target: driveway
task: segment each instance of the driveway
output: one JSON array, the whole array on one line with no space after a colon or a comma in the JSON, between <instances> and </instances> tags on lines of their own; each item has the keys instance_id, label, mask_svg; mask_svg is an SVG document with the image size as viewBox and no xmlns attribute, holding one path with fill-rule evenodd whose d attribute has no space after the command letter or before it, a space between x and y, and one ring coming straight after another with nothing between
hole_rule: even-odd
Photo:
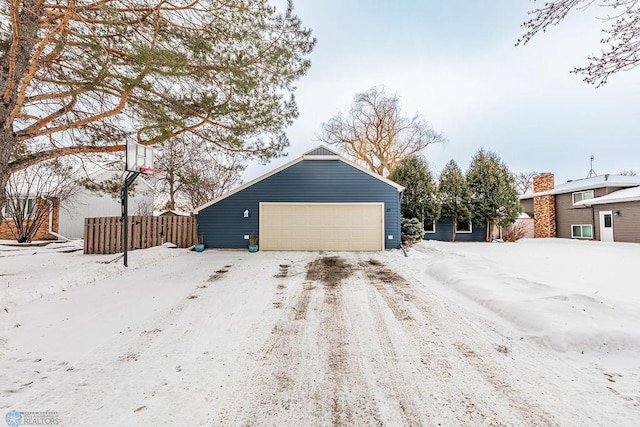
<instances>
[{"instance_id":1,"label":"driveway","mask_svg":"<svg viewBox=\"0 0 640 427\"><path fill-rule=\"evenodd\" d=\"M500 356L509 350L477 339L477 332L412 284L374 254L339 254L335 255L319 255L293 276L288 275L292 266L281 264L268 322L261 322L269 329L256 331L244 353L249 356L240 361L234 372L236 377L226 389L219 418L213 418L221 424L259 425L265 420L274 425L360 425L511 424L553 424L553 416L537 405L535 398L524 393L511 383L509 375L513 368Z\"/></svg>"},{"instance_id":2,"label":"driveway","mask_svg":"<svg viewBox=\"0 0 640 427\"><path fill-rule=\"evenodd\" d=\"M207 251L202 254L182 252L178 255L135 266L131 270L115 269L109 277L16 307L11 313L11 326L3 329L0 401L4 410L56 411L65 425L386 425L520 425L599 424L608 418L606 412L619 410L615 403L605 410L581 402L598 399L598 390L574 368L539 347L519 340L514 332L470 314L452 302L443 299L405 271L406 261L394 253L249 253L229 251Z\"/></svg>"}]
</instances>

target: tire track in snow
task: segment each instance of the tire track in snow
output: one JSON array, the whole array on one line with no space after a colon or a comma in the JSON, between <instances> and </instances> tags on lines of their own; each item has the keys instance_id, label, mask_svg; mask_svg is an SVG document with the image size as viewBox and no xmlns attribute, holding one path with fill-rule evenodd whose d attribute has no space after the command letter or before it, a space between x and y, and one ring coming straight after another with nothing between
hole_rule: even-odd
<instances>
[{"instance_id":1,"label":"tire track in snow","mask_svg":"<svg viewBox=\"0 0 640 427\"><path fill-rule=\"evenodd\" d=\"M348 291L342 281L353 273L353 266L345 262L342 258L325 256L317 259L309 265L307 279L319 281L324 292L324 297L320 311L320 327L319 342L320 348L329 350L325 362L324 382L327 388L321 397L324 409L329 409L331 425L362 425L371 424L382 425L377 406L371 399L371 395L358 350L358 341L345 299L343 292Z\"/></svg>"},{"instance_id":2,"label":"tire track in snow","mask_svg":"<svg viewBox=\"0 0 640 427\"><path fill-rule=\"evenodd\" d=\"M297 290L294 285L285 286L282 282L277 286L275 294L276 301L266 314L261 317L260 325L268 322L274 325L265 333L258 327L246 338L250 346L257 341L263 343L254 351L247 348L238 368L239 378L231 385L231 390L227 390L229 401L212 421L212 425L258 425L269 419L274 424L293 425L296 416L300 414L298 408L308 390L296 383L296 378L300 377L301 363L305 358L299 344L304 332L302 322L293 322L299 311L299 307L305 304L300 301L311 298L311 287L304 293L303 289ZM275 277L283 280L287 278L282 265ZM290 291L287 296L284 292L285 288Z\"/></svg>"},{"instance_id":3,"label":"tire track in snow","mask_svg":"<svg viewBox=\"0 0 640 427\"><path fill-rule=\"evenodd\" d=\"M495 361L488 362L477 352L463 342L473 336L473 332L464 335L459 328L450 327L454 324L460 327L461 321L442 309L428 302L424 295L420 295L404 278L377 260L369 260L360 264L376 289L383 288L381 295L394 313L409 313L413 310L426 319L433 336L439 341L435 347L441 350L436 363L440 367L450 367L453 361L456 366L461 361L476 372L492 387L493 391L502 396L511 409L515 410L527 423L537 425L554 425L553 417L534 403L528 401L504 379L504 373L494 367ZM461 404L462 403L466 413L481 422L500 423L500 416L483 402L479 402L467 393L462 392ZM415 322L402 322L411 333L416 344L422 352L430 353L434 345L433 341L425 340L425 330ZM455 369L456 377L461 373L460 369Z\"/></svg>"},{"instance_id":4,"label":"tire track in snow","mask_svg":"<svg viewBox=\"0 0 640 427\"><path fill-rule=\"evenodd\" d=\"M421 394L415 397L418 401L414 401L408 393L404 377L398 366L398 354L392 341L391 336L384 319L381 308L375 293L371 287L367 287L367 295L370 314L373 318L373 323L378 343L380 346L384 359L382 360L373 362L376 371L381 374L385 373L384 386L388 386L393 391L393 396L397 399L397 403L404 422L408 425L425 424L429 417L428 412L424 409L418 410L421 401L423 406L426 400ZM404 314L399 312L393 312L396 317L404 318Z\"/></svg>"},{"instance_id":5,"label":"tire track in snow","mask_svg":"<svg viewBox=\"0 0 640 427\"><path fill-rule=\"evenodd\" d=\"M306 319L307 310L309 305L310 298L310 294L312 290L317 288L310 282L305 282L303 286L302 292L297 302L294 307L295 315L294 320L302 320Z\"/></svg>"},{"instance_id":6,"label":"tire track in snow","mask_svg":"<svg viewBox=\"0 0 640 427\"><path fill-rule=\"evenodd\" d=\"M286 301L281 298L282 305L270 331L260 347L240 370L245 372L229 394L233 402L220 412L215 421L215 425L261 425L265 420L274 425L361 425L374 423L381 426L375 403L368 399L370 395L357 354L352 348L355 337L351 330L342 291L341 281L351 273L351 267L337 257L321 257L307 265L307 278L303 283L287 285L292 291Z\"/></svg>"},{"instance_id":7,"label":"tire track in snow","mask_svg":"<svg viewBox=\"0 0 640 427\"><path fill-rule=\"evenodd\" d=\"M397 292L399 286L407 286L399 276L377 260L369 259L360 263L371 287L376 290L412 341L419 354L419 359L422 365L417 368L420 372L419 377L424 381L428 381L430 386L438 390L438 396L434 397L437 410L432 421L446 419L450 422L469 423L486 423L499 424L496 413L490 409L487 404L464 392L465 387L452 380L450 356L441 353L442 342L427 338L422 317L408 302L413 302L415 297L405 292Z\"/></svg>"}]
</instances>

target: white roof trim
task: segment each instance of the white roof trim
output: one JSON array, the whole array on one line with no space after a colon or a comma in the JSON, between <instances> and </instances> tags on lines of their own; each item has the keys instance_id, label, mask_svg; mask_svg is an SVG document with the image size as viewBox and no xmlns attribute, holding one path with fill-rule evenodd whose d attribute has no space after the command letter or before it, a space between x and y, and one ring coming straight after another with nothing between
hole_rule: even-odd
<instances>
[{"instance_id":1,"label":"white roof trim","mask_svg":"<svg viewBox=\"0 0 640 427\"><path fill-rule=\"evenodd\" d=\"M308 155L302 155L302 156L271 171L253 180L248 182L213 200L190 211L196 214L202 210L247 188L280 172L304 160L338 160L363 172L397 189L398 192L402 192L406 188L365 168L339 156L324 156L320 155L316 156Z\"/></svg>"}]
</instances>

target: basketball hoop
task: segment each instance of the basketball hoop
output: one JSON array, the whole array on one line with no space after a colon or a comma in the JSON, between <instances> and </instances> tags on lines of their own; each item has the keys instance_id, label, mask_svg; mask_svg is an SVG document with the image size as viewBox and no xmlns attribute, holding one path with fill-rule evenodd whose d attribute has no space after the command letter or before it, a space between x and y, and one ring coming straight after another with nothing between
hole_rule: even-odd
<instances>
[{"instance_id":1,"label":"basketball hoop","mask_svg":"<svg viewBox=\"0 0 640 427\"><path fill-rule=\"evenodd\" d=\"M124 169L129 172L142 172L143 168L151 169L154 165L154 151L153 147L144 145L131 141L127 141L125 160L126 164Z\"/></svg>"},{"instance_id":2,"label":"basketball hoop","mask_svg":"<svg viewBox=\"0 0 640 427\"><path fill-rule=\"evenodd\" d=\"M154 150L152 147L143 145L132 141L127 141L125 153L125 170L127 174L124 180L124 184L121 190L121 206L122 213L121 218L123 226L122 229L122 241L124 266L128 267L129 226L128 228L128 191L140 174L148 174L162 172L162 170L153 167L154 157Z\"/></svg>"},{"instance_id":3,"label":"basketball hoop","mask_svg":"<svg viewBox=\"0 0 640 427\"><path fill-rule=\"evenodd\" d=\"M140 173L142 174L146 174L157 173L163 172L163 170L161 169L150 167L141 167L140 169Z\"/></svg>"}]
</instances>

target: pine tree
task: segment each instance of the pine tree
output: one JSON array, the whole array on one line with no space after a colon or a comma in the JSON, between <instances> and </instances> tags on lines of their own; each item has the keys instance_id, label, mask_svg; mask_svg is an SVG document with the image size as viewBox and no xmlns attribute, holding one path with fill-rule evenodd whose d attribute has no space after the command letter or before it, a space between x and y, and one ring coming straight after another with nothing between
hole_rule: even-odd
<instances>
[{"instance_id":1,"label":"pine tree","mask_svg":"<svg viewBox=\"0 0 640 427\"><path fill-rule=\"evenodd\" d=\"M410 246L422 240L425 233L424 228L421 222L416 218L406 219L408 218L401 218L401 231L402 235L401 238L404 245Z\"/></svg>"},{"instance_id":2,"label":"pine tree","mask_svg":"<svg viewBox=\"0 0 640 427\"><path fill-rule=\"evenodd\" d=\"M269 0L206 0L176 3L150 0L49 2L32 0L10 0L0 8L0 98L0 212L5 203L5 187L11 174L46 160L68 155L123 152L127 140L151 146L183 134L202 140L221 151L245 154L263 160L279 156L288 145L286 129L298 115L294 94L296 82L311 66L308 57L316 42L293 11L291 0L280 14Z\"/></svg>"},{"instance_id":3,"label":"pine tree","mask_svg":"<svg viewBox=\"0 0 640 427\"><path fill-rule=\"evenodd\" d=\"M451 160L445 167L440 176L439 187L438 191L441 204L441 216L445 218L450 218L453 224L452 235L452 241L455 241L458 222L462 220L470 221L471 215L471 195L464 174L455 161Z\"/></svg>"},{"instance_id":4,"label":"pine tree","mask_svg":"<svg viewBox=\"0 0 640 427\"><path fill-rule=\"evenodd\" d=\"M437 188L432 174L424 158L416 155L405 157L394 170L388 178L405 187L402 200L401 209L401 214L405 219L416 218L422 223L432 222L438 219L440 215L440 205L437 199Z\"/></svg>"},{"instance_id":5,"label":"pine tree","mask_svg":"<svg viewBox=\"0 0 640 427\"><path fill-rule=\"evenodd\" d=\"M467 181L471 193L472 211L472 221L478 225L487 227L486 241L490 241L492 237L492 229L494 224L503 227L515 221L520 211L520 206L513 176L507 167L497 154L480 149L473 158L467 174Z\"/></svg>"}]
</instances>

